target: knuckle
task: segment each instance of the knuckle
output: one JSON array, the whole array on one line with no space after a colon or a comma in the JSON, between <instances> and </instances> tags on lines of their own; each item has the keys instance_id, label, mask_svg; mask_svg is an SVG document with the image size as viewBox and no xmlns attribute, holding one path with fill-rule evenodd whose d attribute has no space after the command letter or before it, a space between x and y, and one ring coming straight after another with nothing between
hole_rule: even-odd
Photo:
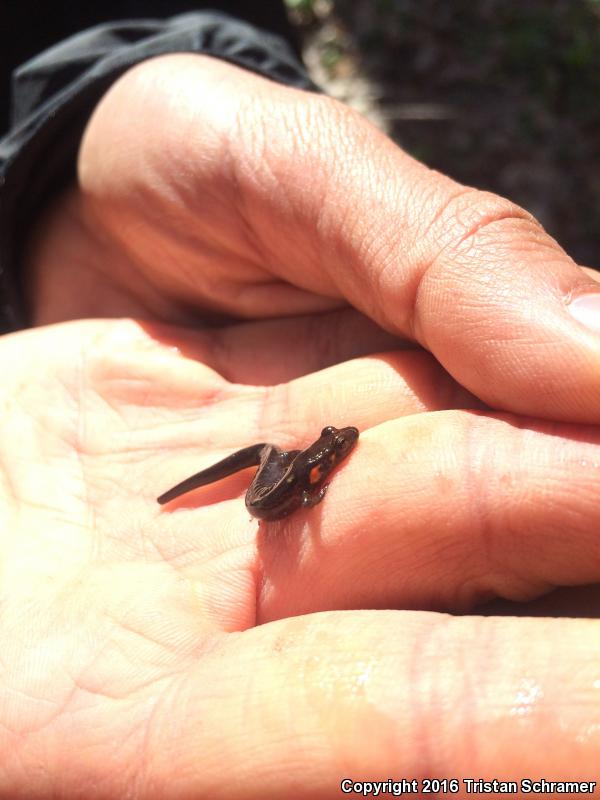
<instances>
[{"instance_id":1,"label":"knuckle","mask_svg":"<svg viewBox=\"0 0 600 800\"><path fill-rule=\"evenodd\" d=\"M486 247L511 231L536 228L540 228L539 224L531 214L511 201L493 193L474 189L468 189L454 195L446 204L438 216L436 227L441 231L437 238L439 251L435 260L443 253L450 251L459 252L476 248Z\"/></svg>"}]
</instances>

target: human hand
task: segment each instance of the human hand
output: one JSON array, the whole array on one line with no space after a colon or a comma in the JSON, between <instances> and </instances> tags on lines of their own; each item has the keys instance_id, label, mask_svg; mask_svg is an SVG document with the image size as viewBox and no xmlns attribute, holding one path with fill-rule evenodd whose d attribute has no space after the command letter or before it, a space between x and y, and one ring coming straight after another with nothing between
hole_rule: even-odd
<instances>
[{"instance_id":1,"label":"human hand","mask_svg":"<svg viewBox=\"0 0 600 800\"><path fill-rule=\"evenodd\" d=\"M81 184L52 209L31 255L32 305L38 323L88 314L126 315L197 325L189 333L100 322L61 329L54 342L44 335L18 385L31 385L30 417L53 395L40 380L39 364L52 352L65 354L47 366L49 381L76 388L85 374L93 377L81 395L115 413L104 421L79 406L72 419L103 442L83 483L108 487L92 496L87 518L97 523L86 539L124 554L90 599L84 584L53 630L82 659L71 663L62 650L41 676L45 698L57 708L56 674L92 674L84 696L98 686L94 667L101 649L108 661L97 706L74 727L63 713L48 730L58 756L44 762L54 778L75 741L103 758L73 761L61 775L72 795L83 781L137 779L141 794L232 796L337 797L340 776L517 775L536 769L548 777L594 775L595 666L597 650L589 622L452 619L420 612L314 611L381 607L456 610L493 594L524 600L559 584L596 580L594 553L597 441L595 430L459 410L481 406L425 352L393 352L319 370L353 356L392 348L397 342L350 310L322 312L351 302L396 334L416 337L444 360L422 331L447 329L457 347L446 358L453 375L475 364L480 398L559 417L585 420L593 409L593 338L576 325L567 336L553 315L530 303L537 285L526 272L515 284L517 294L498 300L498 287L511 269L496 270L498 242L486 239L500 227L502 248L526 240L520 263L537 252L557 258L537 296L544 309L564 269L587 279L552 250L528 217L483 227L484 254L458 253L442 271L437 293L417 287L426 248L452 218L452 206L416 235L421 213L400 197L400 188L424 186L432 176L332 102L288 91L210 60L178 55L154 62L166 82L158 87L149 64L127 75L106 98L89 128L81 159ZM240 503L241 478L203 490L160 513L153 498L175 481L252 439L300 447L326 423L358 425L363 433L358 449L336 476L323 506L258 532ZM359 124L350 153L350 182L323 171L331 154L322 146L291 160L281 128L312 102L337 114L329 136ZM268 172L249 159L254 141L222 134L243 99L259 108L257 82L273 114L282 113L278 137L270 128ZM21 550L11 559L12 633L28 602L22 587L35 586ZM121 634L140 629L139 645L124 641L128 716L106 694L125 683L115 656ZM164 103L179 79L189 123L182 126L181 109L153 114L149 102ZM62 569L61 531L51 539L54 557L38 548L35 571ZM280 319L207 329L202 324L211 313ZM136 682L157 647L171 654L143 692ZM387 166L385 193L360 170L370 159ZM196 108L202 64L204 93L219 80L221 110L207 98ZM557 380L557 363L574 349L572 383ZM524 391L528 364L550 391ZM508 341L526 315L532 345ZM142 754L122 748L140 729L149 744ZM99 647L92 635L103 615L115 621ZM154 123L136 140L140 115L135 96ZM29 737L27 755L43 753L49 739ZM13 539L25 548L38 539L28 528ZM24 665L36 661L27 641L19 657ZM31 708L21 705L16 715L23 731ZM104 565L90 545L90 573ZM436 177L429 196L452 184ZM107 756L107 743L118 742L115 762ZM235 90L242 80L252 81L252 92ZM55 653L50 636L38 651ZM141 721L128 739L127 719ZM444 302L458 279L462 290ZM223 156L240 141L234 160ZM37 630L52 630L43 616ZM43 593L38 606L53 605ZM486 384L488 368L498 380ZM158 136L157 119L168 128Z\"/></svg>"},{"instance_id":2,"label":"human hand","mask_svg":"<svg viewBox=\"0 0 600 800\"><path fill-rule=\"evenodd\" d=\"M427 348L457 381L491 407L562 420L597 423L600 415L600 336L584 326L571 317L569 301L588 291L599 299L596 282L572 261L526 212L500 197L463 187L415 162L352 111L330 99L280 86L225 63L201 56L177 54L146 61L122 77L106 94L89 124L81 150L78 186L53 208L31 254L29 286L33 316L37 324L82 316L126 315L197 326L221 315L251 319L309 314L350 305L393 334Z\"/></svg>"},{"instance_id":3,"label":"human hand","mask_svg":"<svg viewBox=\"0 0 600 800\"><path fill-rule=\"evenodd\" d=\"M453 618L424 611L331 611L356 608L456 608L490 593L522 599L558 583L599 580L597 559L599 434L596 429L547 423L529 424L513 416L437 410L469 401L428 353L408 351L355 359L273 387L236 383L247 369L244 346L251 325L234 326L227 332L230 348L212 347L202 333L134 322L101 320L65 324L2 337L0 348L6 375L2 385L0 592L0 797L86 797L328 798L340 796L340 779L465 777L593 779L597 774L597 668L600 646L596 621ZM154 498L173 482L247 442L275 438L284 446L304 446L307 431L317 432L324 421L356 423L364 432L355 451L338 471L321 506L260 527L243 508L243 476L238 475L161 509ZM292 322L280 324L277 344L296 352L313 347ZM231 380L218 374L225 351Z\"/></svg>"}]
</instances>

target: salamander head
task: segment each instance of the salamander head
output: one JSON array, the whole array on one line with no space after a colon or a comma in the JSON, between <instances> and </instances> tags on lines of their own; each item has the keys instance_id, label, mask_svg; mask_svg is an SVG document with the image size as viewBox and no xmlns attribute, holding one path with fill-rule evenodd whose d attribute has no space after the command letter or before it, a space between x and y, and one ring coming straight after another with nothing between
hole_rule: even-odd
<instances>
[{"instance_id":1,"label":"salamander head","mask_svg":"<svg viewBox=\"0 0 600 800\"><path fill-rule=\"evenodd\" d=\"M337 461L345 457L354 446L359 436L359 430L355 427L351 426L340 429L330 426L326 426L321 432L321 440L329 446L335 454Z\"/></svg>"}]
</instances>

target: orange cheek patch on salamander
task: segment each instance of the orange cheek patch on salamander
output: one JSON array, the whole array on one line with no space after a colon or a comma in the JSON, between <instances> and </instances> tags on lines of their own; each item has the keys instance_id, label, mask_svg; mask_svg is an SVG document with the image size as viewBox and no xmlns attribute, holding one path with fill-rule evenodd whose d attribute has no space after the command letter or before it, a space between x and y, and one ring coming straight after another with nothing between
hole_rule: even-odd
<instances>
[{"instance_id":1,"label":"orange cheek patch on salamander","mask_svg":"<svg viewBox=\"0 0 600 800\"><path fill-rule=\"evenodd\" d=\"M319 464L311 469L309 473L309 482L312 486L317 483L321 480L323 472L323 465Z\"/></svg>"}]
</instances>

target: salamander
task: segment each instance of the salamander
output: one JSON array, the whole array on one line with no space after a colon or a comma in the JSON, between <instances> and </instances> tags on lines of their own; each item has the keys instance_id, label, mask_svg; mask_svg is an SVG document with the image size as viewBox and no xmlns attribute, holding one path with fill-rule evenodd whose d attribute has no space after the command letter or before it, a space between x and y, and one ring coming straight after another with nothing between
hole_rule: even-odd
<instances>
[{"instance_id":1,"label":"salamander","mask_svg":"<svg viewBox=\"0 0 600 800\"><path fill-rule=\"evenodd\" d=\"M259 443L238 450L217 463L187 478L158 497L157 501L161 505L197 488L212 483L251 466L259 466L245 496L246 507L252 516L266 520L276 520L285 517L301 507L313 507L322 501L328 486L325 481L331 472L350 452L358 441L359 431L354 427L336 428L328 425L322 430L319 438L304 450L285 451L273 444Z\"/></svg>"}]
</instances>

